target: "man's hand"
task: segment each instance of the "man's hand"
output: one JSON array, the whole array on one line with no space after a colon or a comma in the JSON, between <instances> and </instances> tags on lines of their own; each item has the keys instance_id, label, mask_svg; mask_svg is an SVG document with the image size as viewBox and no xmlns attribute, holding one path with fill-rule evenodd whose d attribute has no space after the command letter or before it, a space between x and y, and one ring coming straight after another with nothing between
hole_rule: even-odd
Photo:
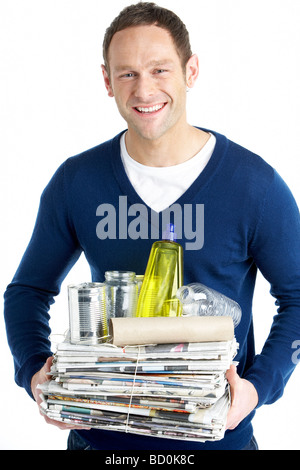
<instances>
[{"instance_id":1,"label":"man's hand","mask_svg":"<svg viewBox=\"0 0 300 470\"><path fill-rule=\"evenodd\" d=\"M236 371L236 367L232 365L225 375L228 381L230 386L231 396L231 407L228 413L226 429L230 429L231 430L237 427L240 422L257 406L258 402L258 395L256 390L252 383L244 379L240 378Z\"/></svg>"},{"instance_id":2,"label":"man's hand","mask_svg":"<svg viewBox=\"0 0 300 470\"><path fill-rule=\"evenodd\" d=\"M40 408L41 402L42 404L42 399L40 398L41 390L37 388L37 385L41 384L49 380L51 376L47 375L50 371L53 360L53 357L49 357L46 362L44 366L32 377L31 383L31 387L32 393L39 408L39 412L44 418L47 423L54 425L63 430L80 429L89 429L91 428L80 426L75 426L71 424L65 423L48 418L45 414L41 412Z\"/></svg>"}]
</instances>

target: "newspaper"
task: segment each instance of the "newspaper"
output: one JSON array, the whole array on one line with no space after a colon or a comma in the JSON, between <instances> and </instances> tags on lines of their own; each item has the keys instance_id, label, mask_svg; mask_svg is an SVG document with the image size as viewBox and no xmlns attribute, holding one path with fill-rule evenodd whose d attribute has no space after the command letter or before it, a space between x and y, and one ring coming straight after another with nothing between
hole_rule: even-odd
<instances>
[{"instance_id":1,"label":"newspaper","mask_svg":"<svg viewBox=\"0 0 300 470\"><path fill-rule=\"evenodd\" d=\"M197 441L201 442L219 440L224 437L227 414L230 406L230 397L229 388L225 375L237 353L238 345L234 337L226 341L213 341L189 343L170 343L133 345L121 347L107 343L92 346L81 344L72 344L68 341L58 344L50 374L50 380L39 386L43 396L42 411L52 419L68 423L75 423L80 426L167 438Z\"/></svg>"}]
</instances>

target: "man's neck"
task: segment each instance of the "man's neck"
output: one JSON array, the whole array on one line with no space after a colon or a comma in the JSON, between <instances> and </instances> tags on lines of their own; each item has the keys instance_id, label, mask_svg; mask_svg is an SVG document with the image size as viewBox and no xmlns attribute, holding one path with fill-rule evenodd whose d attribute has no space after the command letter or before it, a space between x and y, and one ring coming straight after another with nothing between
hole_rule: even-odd
<instances>
[{"instance_id":1,"label":"man's neck","mask_svg":"<svg viewBox=\"0 0 300 470\"><path fill-rule=\"evenodd\" d=\"M184 162L195 156L204 146L210 138L209 134L201 130L187 124L186 128L180 133L175 136L165 135L155 140L146 139L136 134L130 127L125 137L126 141L126 147L129 154L132 158L143 165L155 167L166 167L176 165Z\"/></svg>"}]
</instances>

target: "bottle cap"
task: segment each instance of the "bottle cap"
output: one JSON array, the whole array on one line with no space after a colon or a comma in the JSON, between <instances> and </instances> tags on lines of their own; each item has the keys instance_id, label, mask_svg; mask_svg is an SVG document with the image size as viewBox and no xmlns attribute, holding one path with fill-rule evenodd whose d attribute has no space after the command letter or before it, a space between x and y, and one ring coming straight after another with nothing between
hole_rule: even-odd
<instances>
[{"instance_id":1,"label":"bottle cap","mask_svg":"<svg viewBox=\"0 0 300 470\"><path fill-rule=\"evenodd\" d=\"M176 233L174 231L175 227L174 224L171 223L167 225L167 230L163 232L163 236L162 238L163 240L176 241L177 237Z\"/></svg>"}]
</instances>

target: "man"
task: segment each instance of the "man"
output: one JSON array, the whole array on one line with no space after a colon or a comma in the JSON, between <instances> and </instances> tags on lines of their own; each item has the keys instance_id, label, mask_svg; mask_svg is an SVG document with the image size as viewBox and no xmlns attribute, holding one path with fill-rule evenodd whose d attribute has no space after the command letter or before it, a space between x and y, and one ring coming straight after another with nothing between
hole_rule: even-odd
<instances>
[{"instance_id":1,"label":"man","mask_svg":"<svg viewBox=\"0 0 300 470\"><path fill-rule=\"evenodd\" d=\"M256 408L266 403L272 403L282 396L284 387L294 368L291 345L300 332L300 233L299 210L289 190L276 172L260 158L216 132L188 125L186 114L186 90L194 86L198 76L199 68L197 56L192 54L186 29L179 18L171 12L152 4L142 2L125 9L113 22L105 34L103 76L108 95L115 98L120 113L127 123L128 129L111 140L84 153L66 160L57 171L43 193L35 228L31 240L12 282L5 292L5 315L9 342L15 361L17 383L39 402L37 384L47 380L52 358L49 341L49 307L59 290L62 281L83 251L90 265L93 281L103 281L105 271L113 269L144 272L153 241L161 237L163 216L182 209L182 225L175 229L180 235L178 240L184 247L184 283L199 281L237 301L242 307L242 320L235 332L239 346L237 371L233 366L227 374L233 396L224 439L214 443L200 443L163 439L91 429L70 431L69 448L122 449L170 450L209 449L242 449L255 448L251 422ZM277 298L278 309L268 338L261 354L255 355L251 307L257 269L270 281L272 294ZM131 210L138 204L145 208L134 233L130 229L134 212L128 210L126 231L120 208L125 199ZM116 218L112 224L106 213L108 206L115 208ZM63 428L77 428L45 418L48 422Z\"/></svg>"}]
</instances>

